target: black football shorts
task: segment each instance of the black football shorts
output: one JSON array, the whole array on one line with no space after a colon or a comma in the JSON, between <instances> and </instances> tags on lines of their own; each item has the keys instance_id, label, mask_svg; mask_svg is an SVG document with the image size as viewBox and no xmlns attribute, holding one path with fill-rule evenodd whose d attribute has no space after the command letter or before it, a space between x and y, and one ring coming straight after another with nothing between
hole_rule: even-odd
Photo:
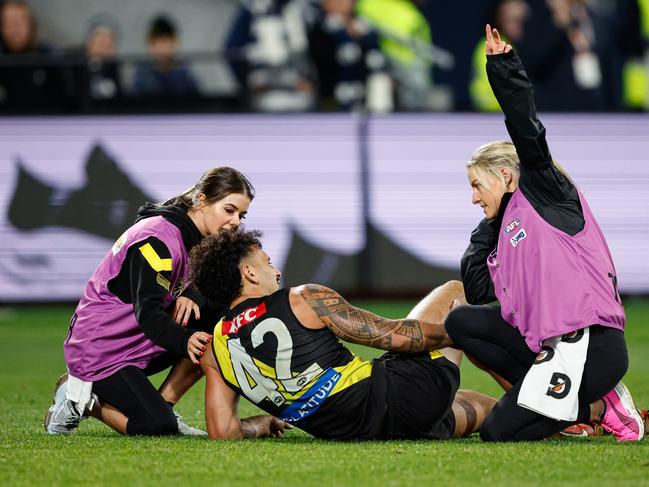
<instances>
[{"instance_id":1,"label":"black football shorts","mask_svg":"<svg viewBox=\"0 0 649 487\"><path fill-rule=\"evenodd\" d=\"M386 373L387 391L386 415L382 435L383 439L451 439L455 426L455 421L451 407L460 382L460 375L458 367L447 359L433 351L415 354L407 354L387 353L375 360L384 361Z\"/></svg>"}]
</instances>

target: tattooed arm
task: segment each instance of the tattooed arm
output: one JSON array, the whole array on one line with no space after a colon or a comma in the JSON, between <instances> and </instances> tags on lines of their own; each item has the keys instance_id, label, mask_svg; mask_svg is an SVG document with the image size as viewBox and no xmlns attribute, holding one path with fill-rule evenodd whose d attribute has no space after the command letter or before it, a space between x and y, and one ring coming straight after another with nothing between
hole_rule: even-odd
<instances>
[{"instance_id":1,"label":"tattooed arm","mask_svg":"<svg viewBox=\"0 0 649 487\"><path fill-rule=\"evenodd\" d=\"M290 300L293 311L302 324L309 328L328 328L337 336L346 341L391 351L406 352L417 352L442 348L452 345L452 341L446 333L443 323L431 323L413 319L387 319L365 310L352 306L336 292L324 286L312 284L290 289Z\"/></svg>"}]
</instances>

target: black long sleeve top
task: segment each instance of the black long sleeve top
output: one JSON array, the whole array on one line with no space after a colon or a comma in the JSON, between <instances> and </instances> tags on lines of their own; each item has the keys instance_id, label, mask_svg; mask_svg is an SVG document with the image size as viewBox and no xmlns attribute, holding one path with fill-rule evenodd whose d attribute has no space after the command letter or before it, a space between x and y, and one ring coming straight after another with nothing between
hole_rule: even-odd
<instances>
[{"instance_id":1,"label":"black long sleeve top","mask_svg":"<svg viewBox=\"0 0 649 487\"><path fill-rule=\"evenodd\" d=\"M562 173L554 163L547 144L545 128L537 116L532 85L517 54L512 51L506 54L487 56L487 72L490 84L505 116L505 123L520 160L520 173L519 188L534 208L544 220L556 228L573 236L584 228L584 218L577 190L569 178ZM498 217L491 221L483 219L471 234L470 243L461 260L461 273L468 303L483 304L496 300L487 265L487 256L496 248L503 215L512 193L506 193L501 201Z\"/></svg>"},{"instance_id":2,"label":"black long sleeve top","mask_svg":"<svg viewBox=\"0 0 649 487\"><path fill-rule=\"evenodd\" d=\"M197 331L192 327L184 327L174 321L169 310L165 308L164 301L168 291L174 291L175 298L181 295L190 298L201 307L204 303L203 297L190 287L173 290L168 289L172 271L155 271L138 249L148 242L161 259L171 258L171 253L165 244L157 237L151 237L130 248L120 270L119 274L109 281L108 286L111 292L124 302L133 304L133 309L140 329L152 342L181 357L187 357L187 343L191 335ZM161 215L180 229L185 247L189 250L203 237L186 213L186 208L178 206L167 206L147 205L140 209L139 218Z\"/></svg>"}]
</instances>

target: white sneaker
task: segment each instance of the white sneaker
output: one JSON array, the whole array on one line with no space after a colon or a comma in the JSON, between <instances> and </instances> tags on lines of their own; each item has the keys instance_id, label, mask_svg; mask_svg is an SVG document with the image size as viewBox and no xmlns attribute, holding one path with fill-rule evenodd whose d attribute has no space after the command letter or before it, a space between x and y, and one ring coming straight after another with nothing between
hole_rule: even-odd
<instances>
[{"instance_id":1,"label":"white sneaker","mask_svg":"<svg viewBox=\"0 0 649 487\"><path fill-rule=\"evenodd\" d=\"M180 415L174 411L177 420L178 430L178 435L185 436L208 436L207 432L199 429L188 426L182 419Z\"/></svg>"},{"instance_id":2,"label":"white sneaker","mask_svg":"<svg viewBox=\"0 0 649 487\"><path fill-rule=\"evenodd\" d=\"M74 403L66 398L68 374L66 373L61 376L56 382L52 406L49 408L44 420L44 427L49 434L71 434L75 432L81 420L85 419L76 409Z\"/></svg>"}]
</instances>

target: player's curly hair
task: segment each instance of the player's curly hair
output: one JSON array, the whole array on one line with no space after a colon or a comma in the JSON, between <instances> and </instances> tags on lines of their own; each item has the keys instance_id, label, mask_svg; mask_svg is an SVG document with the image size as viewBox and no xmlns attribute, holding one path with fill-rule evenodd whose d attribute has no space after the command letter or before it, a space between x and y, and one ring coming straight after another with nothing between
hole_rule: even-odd
<instances>
[{"instance_id":1,"label":"player's curly hair","mask_svg":"<svg viewBox=\"0 0 649 487\"><path fill-rule=\"evenodd\" d=\"M193 285L211 304L227 306L241 294L243 286L240 270L241 261L252 253L254 249L262 247L261 241L262 233L258 231L247 231L239 230L225 230L205 238L190 251L190 278Z\"/></svg>"}]
</instances>

